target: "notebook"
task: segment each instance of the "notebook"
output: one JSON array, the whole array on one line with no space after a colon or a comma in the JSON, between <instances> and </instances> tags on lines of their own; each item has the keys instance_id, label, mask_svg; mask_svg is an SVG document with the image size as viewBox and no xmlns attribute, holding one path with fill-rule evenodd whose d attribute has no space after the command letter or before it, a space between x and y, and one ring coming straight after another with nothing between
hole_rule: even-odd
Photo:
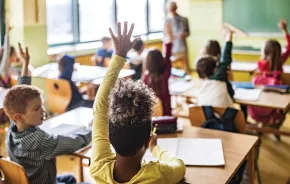
<instances>
[{"instance_id":1,"label":"notebook","mask_svg":"<svg viewBox=\"0 0 290 184\"><path fill-rule=\"evenodd\" d=\"M224 166L225 164L221 139L203 139L199 138L195 139L183 138L163 138L157 140L157 145L164 149L169 151L175 156L183 160L184 164L188 166ZM147 161L154 160L158 160L152 157L151 153L147 152L144 156L145 160Z\"/></svg>"},{"instance_id":2,"label":"notebook","mask_svg":"<svg viewBox=\"0 0 290 184\"><path fill-rule=\"evenodd\" d=\"M45 130L47 133L55 135L64 135L66 136L85 129L87 128L84 126L72 124L61 124L53 128Z\"/></svg>"},{"instance_id":3,"label":"notebook","mask_svg":"<svg viewBox=\"0 0 290 184\"><path fill-rule=\"evenodd\" d=\"M237 88L235 91L234 99L238 100L251 101L257 101L259 98L261 94L262 90L260 89L247 89Z\"/></svg>"}]
</instances>

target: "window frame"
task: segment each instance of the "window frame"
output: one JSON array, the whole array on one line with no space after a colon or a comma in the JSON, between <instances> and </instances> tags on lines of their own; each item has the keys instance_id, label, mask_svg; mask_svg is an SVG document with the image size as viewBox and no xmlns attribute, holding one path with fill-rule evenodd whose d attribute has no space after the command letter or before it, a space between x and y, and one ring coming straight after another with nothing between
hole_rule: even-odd
<instances>
[{"instance_id":1,"label":"window frame","mask_svg":"<svg viewBox=\"0 0 290 184\"><path fill-rule=\"evenodd\" d=\"M72 17L73 23L72 21L73 29L73 42L69 42L53 44L49 44L49 47L55 47L67 45L72 45L89 43L101 41L102 40L100 40L80 41L80 27L79 4L79 0L72 0ZM135 35L138 36L147 36L147 37L151 34L160 33L164 30L156 31L150 31L150 11L149 0L146 0L146 33L141 35ZM117 12L118 11L117 6L117 0L113 0L113 4L114 10L113 9L114 14L114 18L113 21L116 22L118 21ZM164 13L166 16L166 8L165 6L167 2L167 0L165 0L164 3ZM113 29L115 30L117 29L117 25L116 27L115 23Z\"/></svg>"}]
</instances>

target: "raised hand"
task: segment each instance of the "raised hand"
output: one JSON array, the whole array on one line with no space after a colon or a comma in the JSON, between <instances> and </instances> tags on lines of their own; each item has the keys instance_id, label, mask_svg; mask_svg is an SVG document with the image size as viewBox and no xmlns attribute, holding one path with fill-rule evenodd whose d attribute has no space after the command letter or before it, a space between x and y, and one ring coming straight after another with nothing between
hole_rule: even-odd
<instances>
[{"instance_id":1,"label":"raised hand","mask_svg":"<svg viewBox=\"0 0 290 184\"><path fill-rule=\"evenodd\" d=\"M28 49L28 47L26 47L26 51L24 52L20 43L18 43L19 53L19 58L23 64L22 69L22 74L20 75L24 76L28 76L28 69L30 57Z\"/></svg>"},{"instance_id":2,"label":"raised hand","mask_svg":"<svg viewBox=\"0 0 290 184\"><path fill-rule=\"evenodd\" d=\"M287 27L287 23L285 19L281 19L278 23L278 27L284 32L288 32Z\"/></svg>"},{"instance_id":3,"label":"raised hand","mask_svg":"<svg viewBox=\"0 0 290 184\"><path fill-rule=\"evenodd\" d=\"M232 38L233 32L230 28L226 27L224 28L225 40L228 41L232 41Z\"/></svg>"},{"instance_id":4,"label":"raised hand","mask_svg":"<svg viewBox=\"0 0 290 184\"><path fill-rule=\"evenodd\" d=\"M133 43L132 41L131 43L131 36L134 29L134 24L131 24L131 26L129 31L127 34L127 22L124 22L124 27L123 32L122 34L121 24L122 23L118 22L118 36L116 37L113 32L111 28L109 28L109 31L111 35L113 42L115 50L116 55L126 58L128 52L136 43L139 39L139 38L134 39Z\"/></svg>"},{"instance_id":5,"label":"raised hand","mask_svg":"<svg viewBox=\"0 0 290 184\"><path fill-rule=\"evenodd\" d=\"M149 145L150 152L152 152L154 147L157 146L157 135L155 134L151 136L151 139Z\"/></svg>"}]
</instances>

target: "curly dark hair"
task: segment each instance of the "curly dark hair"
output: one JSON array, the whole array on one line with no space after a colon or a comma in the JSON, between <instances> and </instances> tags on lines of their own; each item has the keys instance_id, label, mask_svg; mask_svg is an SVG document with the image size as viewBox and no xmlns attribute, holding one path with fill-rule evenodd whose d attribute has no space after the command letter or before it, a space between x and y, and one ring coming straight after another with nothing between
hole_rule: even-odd
<instances>
[{"instance_id":1,"label":"curly dark hair","mask_svg":"<svg viewBox=\"0 0 290 184\"><path fill-rule=\"evenodd\" d=\"M213 75L214 73L215 68L217 67L217 63L218 61L213 57L209 55L206 55L199 58L198 57L196 68L198 74L200 78L207 78Z\"/></svg>"},{"instance_id":2,"label":"curly dark hair","mask_svg":"<svg viewBox=\"0 0 290 184\"><path fill-rule=\"evenodd\" d=\"M136 155L141 148L145 145L148 140L150 136L151 128L151 120L156 102L156 98L154 92L149 88L140 80L135 82L131 79L127 80L120 79L117 83L113 90L111 91L110 96L110 114L109 131L109 135L110 141L113 146L118 154L122 156L132 156Z\"/></svg>"}]
</instances>

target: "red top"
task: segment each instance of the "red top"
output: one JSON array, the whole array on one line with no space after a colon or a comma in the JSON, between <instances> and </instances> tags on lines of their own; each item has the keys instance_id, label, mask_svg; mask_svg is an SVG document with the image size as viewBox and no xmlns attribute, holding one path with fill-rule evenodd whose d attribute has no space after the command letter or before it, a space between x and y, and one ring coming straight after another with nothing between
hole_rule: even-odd
<instances>
[{"instance_id":1,"label":"red top","mask_svg":"<svg viewBox=\"0 0 290 184\"><path fill-rule=\"evenodd\" d=\"M165 83L160 84L161 86L159 93L157 93L155 92L157 97L161 100L163 107L163 115L171 115L171 103L169 91L169 87L168 80L170 76L171 72L171 61L170 59L172 47L172 43L167 43L165 46L166 51L166 55L164 59L166 66L164 73L159 77L162 77L164 82ZM149 81L150 77L150 73L149 72L145 72L147 73L144 73L143 82L150 87Z\"/></svg>"},{"instance_id":2,"label":"red top","mask_svg":"<svg viewBox=\"0 0 290 184\"><path fill-rule=\"evenodd\" d=\"M283 65L289 56L290 54L290 37L288 33L285 37L287 43L286 50L281 56L282 63ZM258 67L259 71L263 72L268 71L272 70L271 69L270 64L270 62L266 60L260 60L258 63Z\"/></svg>"}]
</instances>

